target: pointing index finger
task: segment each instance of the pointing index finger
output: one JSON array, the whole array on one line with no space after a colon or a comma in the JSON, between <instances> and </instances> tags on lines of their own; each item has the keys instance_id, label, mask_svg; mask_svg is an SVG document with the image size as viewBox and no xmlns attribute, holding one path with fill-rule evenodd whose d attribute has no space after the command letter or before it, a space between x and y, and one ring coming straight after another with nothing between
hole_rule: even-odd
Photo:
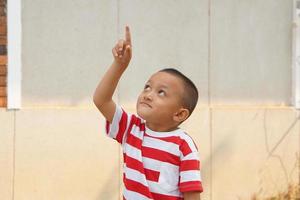
<instances>
[{"instance_id":1,"label":"pointing index finger","mask_svg":"<svg viewBox=\"0 0 300 200\"><path fill-rule=\"evenodd\" d=\"M131 36L129 26L126 26L125 30L126 28L125 33L125 37L126 43L130 45L131 47Z\"/></svg>"}]
</instances>

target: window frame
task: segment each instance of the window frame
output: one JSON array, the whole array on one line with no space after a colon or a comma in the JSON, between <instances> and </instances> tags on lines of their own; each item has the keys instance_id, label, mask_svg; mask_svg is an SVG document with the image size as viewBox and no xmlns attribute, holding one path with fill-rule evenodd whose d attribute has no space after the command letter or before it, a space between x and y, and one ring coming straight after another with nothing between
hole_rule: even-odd
<instances>
[{"instance_id":1,"label":"window frame","mask_svg":"<svg viewBox=\"0 0 300 200\"><path fill-rule=\"evenodd\" d=\"M21 0L7 0L7 57L8 55L7 64L7 109L21 109L21 74L22 60L21 55L22 51L21 47L22 37L21 11Z\"/></svg>"}]
</instances>

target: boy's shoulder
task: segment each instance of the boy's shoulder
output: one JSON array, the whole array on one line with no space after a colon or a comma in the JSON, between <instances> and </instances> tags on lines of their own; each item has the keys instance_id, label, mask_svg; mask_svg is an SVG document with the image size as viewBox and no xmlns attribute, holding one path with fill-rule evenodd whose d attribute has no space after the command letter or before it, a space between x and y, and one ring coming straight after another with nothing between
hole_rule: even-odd
<instances>
[{"instance_id":1,"label":"boy's shoulder","mask_svg":"<svg viewBox=\"0 0 300 200\"><path fill-rule=\"evenodd\" d=\"M196 144L191 136L184 130L180 128L177 129L173 131L167 132L160 132L154 131L146 127L145 128L145 132L146 136L148 136L160 139L170 143L174 143L180 146L186 146L186 145L193 149L195 148L193 147L197 148L196 145Z\"/></svg>"}]
</instances>

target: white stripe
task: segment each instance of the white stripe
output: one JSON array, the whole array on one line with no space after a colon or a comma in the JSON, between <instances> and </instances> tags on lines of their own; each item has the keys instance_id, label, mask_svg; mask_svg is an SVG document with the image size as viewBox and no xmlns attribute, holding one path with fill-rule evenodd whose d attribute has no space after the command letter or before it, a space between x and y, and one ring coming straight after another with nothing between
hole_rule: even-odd
<instances>
[{"instance_id":1,"label":"white stripe","mask_svg":"<svg viewBox=\"0 0 300 200\"><path fill-rule=\"evenodd\" d=\"M143 174L136 170L126 167L124 167L124 171L126 175L126 178L140 183L147 187L148 187L146 179L144 174Z\"/></svg>"},{"instance_id":2,"label":"white stripe","mask_svg":"<svg viewBox=\"0 0 300 200\"><path fill-rule=\"evenodd\" d=\"M178 137L183 140L185 140L188 144L192 151L197 151L197 149L191 137L187 134L181 129L179 129L169 132L157 132L153 131L146 127L146 133L149 135L156 137L166 137L173 136Z\"/></svg>"},{"instance_id":3,"label":"white stripe","mask_svg":"<svg viewBox=\"0 0 300 200\"><path fill-rule=\"evenodd\" d=\"M112 122L109 127L110 129L108 133L108 136L114 138L116 138L119 128L119 123L122 116L122 112L123 112L121 108L118 106L116 106L116 108Z\"/></svg>"},{"instance_id":4,"label":"white stripe","mask_svg":"<svg viewBox=\"0 0 300 200\"><path fill-rule=\"evenodd\" d=\"M143 142L142 146L148 147L164 151L172 154L178 156L180 156L179 145L175 144L171 142L168 142L158 139L145 136Z\"/></svg>"},{"instance_id":5,"label":"white stripe","mask_svg":"<svg viewBox=\"0 0 300 200\"><path fill-rule=\"evenodd\" d=\"M199 157L198 152L193 152L187 155L181 159L182 161L187 160L199 160Z\"/></svg>"},{"instance_id":6,"label":"white stripe","mask_svg":"<svg viewBox=\"0 0 300 200\"><path fill-rule=\"evenodd\" d=\"M179 135L179 137L187 142L189 147L190 147L190 148L192 152L197 151L198 151L195 145L195 144L190 136L185 133L181 135Z\"/></svg>"},{"instance_id":7,"label":"white stripe","mask_svg":"<svg viewBox=\"0 0 300 200\"><path fill-rule=\"evenodd\" d=\"M136 137L142 140L143 140L144 132L140 130L140 127L135 125L133 125L131 131L132 134Z\"/></svg>"},{"instance_id":8,"label":"white stripe","mask_svg":"<svg viewBox=\"0 0 300 200\"><path fill-rule=\"evenodd\" d=\"M149 200L149 198L139 193L132 191L130 191L126 189L122 190L124 191L123 194L126 200Z\"/></svg>"},{"instance_id":9,"label":"white stripe","mask_svg":"<svg viewBox=\"0 0 300 200\"><path fill-rule=\"evenodd\" d=\"M148 180L149 187L151 191L151 192L160 194L174 196L178 197L182 197L181 193L178 189L178 186L176 185L172 186L167 184L168 183L159 183L151 181Z\"/></svg>"},{"instance_id":10,"label":"white stripe","mask_svg":"<svg viewBox=\"0 0 300 200\"><path fill-rule=\"evenodd\" d=\"M167 132L159 132L153 131L147 127L145 127L146 129L146 133L151 136L156 137L161 137L163 138L173 136L179 136L184 133L183 130L179 129L173 131Z\"/></svg>"},{"instance_id":11,"label":"white stripe","mask_svg":"<svg viewBox=\"0 0 300 200\"><path fill-rule=\"evenodd\" d=\"M150 169L155 171L159 171L163 168L167 168L171 170L172 171L174 171L179 170L179 166L171 164L172 163L162 162L158 160L153 159L145 157L143 157L142 160L143 160L144 168Z\"/></svg>"},{"instance_id":12,"label":"white stripe","mask_svg":"<svg viewBox=\"0 0 300 200\"><path fill-rule=\"evenodd\" d=\"M189 171L184 171L180 172L180 181L181 183L191 181L201 181L201 175L199 170L187 170Z\"/></svg>"},{"instance_id":13,"label":"white stripe","mask_svg":"<svg viewBox=\"0 0 300 200\"><path fill-rule=\"evenodd\" d=\"M153 131L146 127L146 133L149 135L156 137L166 137L173 136L178 137L183 140L184 140L189 144L187 145L191 148L192 152L195 151L197 151L197 149L191 137L187 134L181 129L179 129L169 132L157 132Z\"/></svg>"},{"instance_id":14,"label":"white stripe","mask_svg":"<svg viewBox=\"0 0 300 200\"><path fill-rule=\"evenodd\" d=\"M124 148L124 153L128 156L135 159L140 161L141 163L142 161L141 151L139 149L134 147L129 144L125 143Z\"/></svg>"}]
</instances>

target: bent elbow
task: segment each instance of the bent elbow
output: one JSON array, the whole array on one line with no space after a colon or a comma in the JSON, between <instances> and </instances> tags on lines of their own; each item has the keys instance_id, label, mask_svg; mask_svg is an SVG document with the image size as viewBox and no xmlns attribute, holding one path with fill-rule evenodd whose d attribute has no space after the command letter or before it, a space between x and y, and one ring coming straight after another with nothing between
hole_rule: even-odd
<instances>
[{"instance_id":1,"label":"bent elbow","mask_svg":"<svg viewBox=\"0 0 300 200\"><path fill-rule=\"evenodd\" d=\"M93 97L93 101L96 107L100 110L101 110L101 108L107 104L107 103L111 101L111 99L107 99L99 97L99 95L94 95Z\"/></svg>"},{"instance_id":2,"label":"bent elbow","mask_svg":"<svg viewBox=\"0 0 300 200\"><path fill-rule=\"evenodd\" d=\"M101 100L98 98L96 94L94 94L93 97L93 101L95 105L95 106L99 108L101 104Z\"/></svg>"}]
</instances>

